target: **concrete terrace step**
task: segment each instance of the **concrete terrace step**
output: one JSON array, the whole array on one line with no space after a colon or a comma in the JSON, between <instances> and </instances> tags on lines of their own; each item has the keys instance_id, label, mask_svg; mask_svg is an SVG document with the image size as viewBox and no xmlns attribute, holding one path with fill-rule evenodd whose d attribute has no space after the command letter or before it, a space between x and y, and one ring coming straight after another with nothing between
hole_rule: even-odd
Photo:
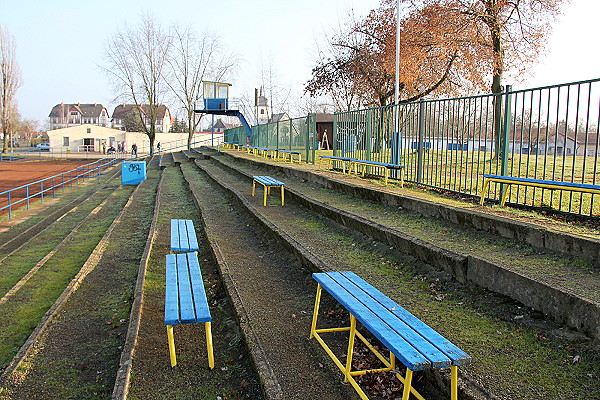
<instances>
[{"instance_id":1,"label":"concrete terrace step","mask_svg":"<svg viewBox=\"0 0 600 400\"><path fill-rule=\"evenodd\" d=\"M268 243L268 236L254 220L231 203L225 191L210 178L191 165L182 165L182 169L201 212L205 231L219 264L221 275L239 315L240 323L264 387L265 394L268 399L358 399L347 385L343 385L332 370L317 367L325 359L307 340L310 327L310 314L314 293L314 289L307 273L293 266L295 262ZM199 161L203 164L211 161ZM223 223L225 215L227 223Z\"/></svg>"},{"instance_id":2,"label":"concrete terrace step","mask_svg":"<svg viewBox=\"0 0 600 400\"><path fill-rule=\"evenodd\" d=\"M508 325L516 336L540 335L539 329L550 329L549 334L558 335L555 340L561 344L565 340L581 340L576 338L566 339L564 331L542 321L536 322L540 317L515 303L509 305L510 310L500 311L501 319L479 312L477 304L485 296L491 301L487 306L494 310L503 308L507 301L500 296L495 296L484 290L465 287L457 292L467 296L466 303L447 304L441 299L440 307L432 305L438 311L432 314L422 308L430 295L426 293L419 294L420 300L413 300L410 294L414 289L404 286L406 293L398 285L398 281L391 277L398 274L383 267L365 265L356 271L381 287L382 291L403 304L418 308L420 318L425 317L427 322L445 331L458 333L450 339L459 344L467 351L472 350L478 360L473 366L476 371L461 372L461 381L466 384L465 398L495 398L494 395L506 395L513 399L555 399L557 394L541 394L541 387L532 391L530 382L538 371L545 376L554 374L564 356L558 354L549 361L545 348L540 348L528 356L529 361L519 360L518 375L522 375L523 381L513 381L516 368L505 368L507 363L511 364L517 357L521 358L522 354L515 345L507 347L500 342L496 344L479 335L480 326L492 324L494 333L502 336ZM278 244L292 253L303 266L315 271L349 269L340 258L352 258L353 247L341 246L339 240L348 243L345 238L336 238L327 233L322 237L313 234L311 226L318 223L321 231L335 225L301 207L297 201L292 201L285 207L263 207L250 197L249 190L251 183L249 175L214 162L203 161L198 163L217 182L235 197L240 204L250 211L256 223L272 233L278 238ZM296 180L285 176L268 166L260 165L260 173L270 173L289 184ZM581 380L591 379L595 374L577 377L567 372L569 386L580 387ZM481 321L462 321L468 315L471 301ZM513 320L510 315L524 314L525 319ZM428 385L441 378L428 376ZM499 359L493 362L486 358L492 354ZM304 235L297 236L295 231L304 229ZM430 278L435 282L437 274L432 271ZM509 319L504 319L506 313L509 312ZM520 321L532 321L523 325ZM235 208L230 208L228 212L234 212ZM447 309L448 315L444 314L443 309Z\"/></svg>"},{"instance_id":3,"label":"concrete terrace step","mask_svg":"<svg viewBox=\"0 0 600 400\"><path fill-rule=\"evenodd\" d=\"M353 196L343 195L322 185L308 182L290 175L286 179L290 199L299 202L306 207L353 229L359 231L452 274L462 283L471 282L488 289L508 296L526 305L551 316L560 323L579 330L594 338L600 338L600 272L591 265L584 265L573 258L539 251L518 241L499 238L494 234L465 229L459 226L433 218L425 218L398 209L364 201ZM257 167L251 164L231 162L231 158L213 157L243 176L250 177L258 171ZM575 307L579 313L572 313Z\"/></svg>"}]
</instances>

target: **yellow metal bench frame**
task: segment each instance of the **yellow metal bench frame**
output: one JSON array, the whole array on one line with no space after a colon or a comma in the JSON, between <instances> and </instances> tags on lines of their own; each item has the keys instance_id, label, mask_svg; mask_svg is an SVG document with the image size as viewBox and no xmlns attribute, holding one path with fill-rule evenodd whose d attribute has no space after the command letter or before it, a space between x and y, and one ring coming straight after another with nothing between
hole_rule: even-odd
<instances>
[{"instance_id":1,"label":"yellow metal bench frame","mask_svg":"<svg viewBox=\"0 0 600 400\"><path fill-rule=\"evenodd\" d=\"M297 160L299 165L302 161L301 153L297 151L297 154L281 151L279 150L277 151L278 157L279 160L279 154L281 154L281 159L285 162L287 162L287 159L289 155L290 163L294 163L294 156L297 156Z\"/></svg>"},{"instance_id":2,"label":"yellow metal bench frame","mask_svg":"<svg viewBox=\"0 0 600 400\"><path fill-rule=\"evenodd\" d=\"M480 196L480 200L479 204L483 206L485 199L485 194L487 191L491 182L500 183L510 185L514 184L519 185L537 187L555 190L566 190L586 193L595 194L600 194L600 189L587 188L574 186L562 185L559 182L553 183L533 182L504 179L500 177L484 177L484 184ZM500 203L501 206L505 206L509 193L508 187L505 188Z\"/></svg>"},{"instance_id":3,"label":"yellow metal bench frame","mask_svg":"<svg viewBox=\"0 0 600 400\"><path fill-rule=\"evenodd\" d=\"M345 160L335 159L325 157L319 157L318 165L318 169L321 169L321 167L323 160L327 160L327 169L332 169L332 163L337 161L342 163L342 169L343 173L346 173L346 171L350 172L351 167L351 163L346 169L346 163L350 163L353 161L349 160Z\"/></svg>"},{"instance_id":4,"label":"yellow metal bench frame","mask_svg":"<svg viewBox=\"0 0 600 400\"><path fill-rule=\"evenodd\" d=\"M284 192L284 184L275 184L269 185L255 179L253 179L252 190L251 196L255 196L255 192L256 184L257 182L264 186L263 205L267 207L267 196L271 194L270 193L271 188L281 187L281 205L284 206L284 197L285 199Z\"/></svg>"},{"instance_id":5,"label":"yellow metal bench frame","mask_svg":"<svg viewBox=\"0 0 600 400\"><path fill-rule=\"evenodd\" d=\"M390 351L388 359L376 349L370 343L356 328L356 317L350 313L350 327L329 328L317 329L318 316L322 291L322 286L318 283L316 294L313 315L310 333L310 339L315 338L345 376L344 382L349 382L363 400L370 400L366 394L353 377L376 372L387 372L396 370L396 356ZM357 336L367 347L386 367L366 370L358 370L352 371L352 361L355 339ZM322 338L319 334L332 332L349 332L346 363L342 363ZM409 400L410 394L413 394L418 400L426 400L412 385L413 371L406 367L406 375L402 376L399 372L394 375L404 386L402 400ZM458 366L451 366L451 400L458 400Z\"/></svg>"},{"instance_id":6,"label":"yellow metal bench frame","mask_svg":"<svg viewBox=\"0 0 600 400\"><path fill-rule=\"evenodd\" d=\"M359 174L358 170L360 165L361 169L360 175L364 178L366 170L367 167L378 168L383 168L384 172L384 184L386 185L388 184L388 180L390 173L390 168L383 165L374 164L367 161L362 161L359 160L350 162L351 171L353 170L355 174ZM400 186L403 187L404 183L404 168L397 168L400 172Z\"/></svg>"}]
</instances>

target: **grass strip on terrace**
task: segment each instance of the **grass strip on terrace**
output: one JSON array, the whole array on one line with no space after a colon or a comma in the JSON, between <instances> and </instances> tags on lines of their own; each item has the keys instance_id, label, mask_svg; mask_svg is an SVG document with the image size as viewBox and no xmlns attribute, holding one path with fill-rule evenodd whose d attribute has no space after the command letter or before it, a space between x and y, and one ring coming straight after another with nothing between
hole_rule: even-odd
<instances>
[{"instance_id":1,"label":"grass strip on terrace","mask_svg":"<svg viewBox=\"0 0 600 400\"><path fill-rule=\"evenodd\" d=\"M337 270L352 270L460 347L473 357L473 363L465 368L469 375L493 393L501 393L512 399L554 399L559 398L588 399L590 394L600 392L600 358L597 353L575 343L545 337L543 332L532 327L517 325L500 313L496 307L497 296L492 298L492 303L486 301L486 291L457 284L433 280L417 273L414 267L415 261L408 257L402 259L381 249L377 243L356 239L343 230L333 229L331 223L306 212L276 222L279 227L312 248L319 249L319 257L325 260ZM526 308L518 309L515 305L514 312L508 318L530 313ZM318 238L314 243L307 243L305 238ZM286 216L295 215L289 211Z\"/></svg>"},{"instance_id":2,"label":"grass strip on terrace","mask_svg":"<svg viewBox=\"0 0 600 400\"><path fill-rule=\"evenodd\" d=\"M132 191L131 187L122 187L102 209L102 210L73 236L71 241L49 259L10 300L0 305L0 312L5 322L0 328L0 368L6 367L47 310L55 301L82 266L126 202ZM34 258L40 259L49 251L47 247L31 247L27 252ZM88 215L91 210L84 207L72 216L75 220L79 220ZM57 232L57 229L47 228L49 236L58 239L68 231Z\"/></svg>"},{"instance_id":3,"label":"grass strip on terrace","mask_svg":"<svg viewBox=\"0 0 600 400\"><path fill-rule=\"evenodd\" d=\"M149 258L144 288L144 302L138 342L133 363L128 399L166 398L191 398L214 399L219 397L227 399L257 398L258 384L251 366L233 313L223 290L206 241L202 234L198 236L200 247L199 258L213 320L212 326L216 368L208 370L203 341L204 333L202 324L188 324L180 326L176 334L178 370L170 370L164 320L165 256L169 251L170 218L194 220L196 229L201 226L199 213L179 168L167 167L163 172L161 183L156 235ZM250 397L245 397L244 393L250 393Z\"/></svg>"}]
</instances>

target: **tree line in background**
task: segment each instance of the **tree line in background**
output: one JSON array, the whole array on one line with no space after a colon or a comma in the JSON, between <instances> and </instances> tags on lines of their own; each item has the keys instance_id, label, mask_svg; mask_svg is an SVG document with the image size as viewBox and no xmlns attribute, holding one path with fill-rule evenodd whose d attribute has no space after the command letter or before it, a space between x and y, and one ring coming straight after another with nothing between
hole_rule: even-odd
<instances>
[{"instance_id":1,"label":"tree line in background","mask_svg":"<svg viewBox=\"0 0 600 400\"><path fill-rule=\"evenodd\" d=\"M486 91L500 94L503 90L503 78L508 69L516 76L532 64L543 49L552 24L566 0L404 0L400 17L400 104L426 97L454 96ZM153 150L158 108L168 100L175 100L183 114L178 118L177 129L187 131L189 144L200 120L194 112L197 99L202 97L202 80L221 81L231 77L237 63L236 56L225 51L218 38L209 33L199 34L188 26L163 27L147 14L142 16L137 26L122 26L106 42L102 68L112 84L116 101L145 107L146 114L136 113L125 124L148 135ZM303 113L320 112L327 108L322 104L332 104L335 111L390 105L394 102L395 59L396 53L396 0L381 0L380 6L361 19L350 18L340 22L340 27L318 51L311 79L305 84L306 104L295 105ZM12 133L18 129L32 132L33 121L20 121L14 94L21 84L21 76L15 57L15 39L0 26L0 126L5 133L2 151L6 151ZM271 114L275 108L289 110L290 91L279 84L271 62L262 68L261 80L270 98ZM495 132L500 128L501 102L494 105ZM272 104L278 96L280 104Z\"/></svg>"}]
</instances>

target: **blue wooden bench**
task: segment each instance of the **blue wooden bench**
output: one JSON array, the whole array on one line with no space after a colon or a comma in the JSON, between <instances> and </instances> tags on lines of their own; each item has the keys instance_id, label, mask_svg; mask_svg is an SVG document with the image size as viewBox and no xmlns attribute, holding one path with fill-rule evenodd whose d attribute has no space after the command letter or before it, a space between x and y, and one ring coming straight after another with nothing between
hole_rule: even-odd
<instances>
[{"instance_id":1,"label":"blue wooden bench","mask_svg":"<svg viewBox=\"0 0 600 400\"><path fill-rule=\"evenodd\" d=\"M231 149L238 150L242 149L245 146L242 144L230 142L223 142L222 146L227 149Z\"/></svg>"},{"instance_id":2,"label":"blue wooden bench","mask_svg":"<svg viewBox=\"0 0 600 400\"><path fill-rule=\"evenodd\" d=\"M196 253L166 254L166 276L165 309L164 323L167 327L167 331L171 368L177 367L173 329L174 325L193 323L204 323L207 347L209 368L214 368L214 359L211 326L211 317L199 263Z\"/></svg>"},{"instance_id":3,"label":"blue wooden bench","mask_svg":"<svg viewBox=\"0 0 600 400\"><path fill-rule=\"evenodd\" d=\"M285 161L287 161L288 156L290 160L290 162L294 162L294 156L297 156L297 160L300 165L301 161L301 153L297 151L280 149L277 149L277 154L279 159L279 155L281 155L281 158Z\"/></svg>"},{"instance_id":4,"label":"blue wooden bench","mask_svg":"<svg viewBox=\"0 0 600 400\"><path fill-rule=\"evenodd\" d=\"M484 205L485 195L491 182L495 182L509 185L513 184L538 187L555 190L565 190L589 193L594 194L600 194L600 185L569 182L555 181L525 178L498 175L484 174L484 183L480 197L480 205ZM508 187L503 193L500 203L501 207L505 205L509 192Z\"/></svg>"},{"instance_id":5,"label":"blue wooden bench","mask_svg":"<svg viewBox=\"0 0 600 400\"><path fill-rule=\"evenodd\" d=\"M195 229L192 221L188 219L171 219L171 238L170 253L189 252L197 252L199 249Z\"/></svg>"},{"instance_id":6,"label":"blue wooden bench","mask_svg":"<svg viewBox=\"0 0 600 400\"><path fill-rule=\"evenodd\" d=\"M396 370L396 358L407 368L405 377L396 372L395 376L405 385L402 399L407 400L411 393L423 400L423 397L411 386L413 372L429 368L451 368L451 399L456 400L458 395L458 367L470 363L471 359L467 354L410 313L352 272L338 272L314 273L313 277L318 283L310 335L317 340L344 374L345 380L350 382L362 399L369 399L353 377L370 373ZM323 288L350 312L350 327L317 329L320 300ZM352 370L352 360L355 337L359 338L377 357L386 367L368 370ZM349 339L345 364L340 361L321 337L321 334L332 332L349 332ZM387 358L374 348L357 329L357 320L390 351Z\"/></svg>"},{"instance_id":7,"label":"blue wooden bench","mask_svg":"<svg viewBox=\"0 0 600 400\"><path fill-rule=\"evenodd\" d=\"M361 165L362 169L361 173L364 178L366 167L369 166L383 169L384 173L384 184L387 185L389 176L391 170L395 170L400 171L400 179L401 187L403 187L404 181L404 166L402 165L381 162L366 160L361 160L355 159L351 161L351 166L353 166L356 173L358 173L358 167Z\"/></svg>"},{"instance_id":8,"label":"blue wooden bench","mask_svg":"<svg viewBox=\"0 0 600 400\"><path fill-rule=\"evenodd\" d=\"M280 181L269 176L253 176L252 192L252 196L255 196L255 191L256 183L260 183L264 186L264 190L263 205L266 206L267 204L267 197L270 193L270 189L274 187L280 187L281 191L281 205L284 206L284 183Z\"/></svg>"},{"instance_id":9,"label":"blue wooden bench","mask_svg":"<svg viewBox=\"0 0 600 400\"><path fill-rule=\"evenodd\" d=\"M271 155L271 158L275 158L277 153L277 149L273 148L260 147L254 146L246 146L247 153L250 154L256 154L257 156L261 156L267 158Z\"/></svg>"},{"instance_id":10,"label":"blue wooden bench","mask_svg":"<svg viewBox=\"0 0 600 400\"><path fill-rule=\"evenodd\" d=\"M332 166L334 162L341 162L342 166L342 169L343 173L346 173L346 164L355 161L356 159L348 157L331 156L327 155L319 155L318 169L319 168L321 168L321 164L323 160L327 161L328 165L328 169L332 169Z\"/></svg>"}]
</instances>

